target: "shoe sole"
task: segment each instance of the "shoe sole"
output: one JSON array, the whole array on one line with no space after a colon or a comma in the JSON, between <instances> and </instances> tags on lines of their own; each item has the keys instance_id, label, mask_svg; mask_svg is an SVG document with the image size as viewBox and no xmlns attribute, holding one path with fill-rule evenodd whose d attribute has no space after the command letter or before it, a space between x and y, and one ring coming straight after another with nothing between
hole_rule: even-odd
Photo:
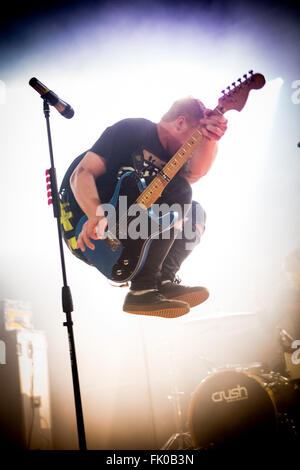
<instances>
[{"instance_id":1,"label":"shoe sole","mask_svg":"<svg viewBox=\"0 0 300 470\"><path fill-rule=\"evenodd\" d=\"M154 316L166 318L176 318L182 316L186 314L190 311L189 307L174 308L153 310L135 310L129 307L123 308L123 312L139 315Z\"/></svg>"},{"instance_id":2,"label":"shoe sole","mask_svg":"<svg viewBox=\"0 0 300 470\"><path fill-rule=\"evenodd\" d=\"M192 308L198 305L199 305L207 300L209 296L209 293L207 289L204 289L200 291L189 292L191 293L182 294L181 296L173 297L169 297L166 295L164 296L170 300L182 301L188 303L190 306Z\"/></svg>"}]
</instances>

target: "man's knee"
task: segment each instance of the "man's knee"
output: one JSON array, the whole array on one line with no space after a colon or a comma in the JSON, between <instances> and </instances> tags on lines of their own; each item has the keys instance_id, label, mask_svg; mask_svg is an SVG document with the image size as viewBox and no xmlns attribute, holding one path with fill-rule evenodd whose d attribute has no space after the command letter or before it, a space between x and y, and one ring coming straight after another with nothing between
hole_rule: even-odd
<instances>
[{"instance_id":1,"label":"man's knee","mask_svg":"<svg viewBox=\"0 0 300 470\"><path fill-rule=\"evenodd\" d=\"M184 232L183 236L186 240L190 242L187 249L191 249L195 247L199 243L202 236L205 230L206 218L206 214L204 210L200 204L196 201L192 201L190 209L188 212L184 222L183 231Z\"/></svg>"},{"instance_id":2,"label":"man's knee","mask_svg":"<svg viewBox=\"0 0 300 470\"><path fill-rule=\"evenodd\" d=\"M206 213L200 204L196 201L192 201L192 209L191 207L192 213L192 222L194 227L200 228L201 226L201 229L204 233L206 222Z\"/></svg>"},{"instance_id":3,"label":"man's knee","mask_svg":"<svg viewBox=\"0 0 300 470\"><path fill-rule=\"evenodd\" d=\"M192 201L192 207L193 215L192 213L193 221L193 227L195 227L195 231L197 232L197 236L199 239L200 243L200 239L203 234L205 230L206 224L206 213L202 207L198 202L194 201Z\"/></svg>"}]
</instances>

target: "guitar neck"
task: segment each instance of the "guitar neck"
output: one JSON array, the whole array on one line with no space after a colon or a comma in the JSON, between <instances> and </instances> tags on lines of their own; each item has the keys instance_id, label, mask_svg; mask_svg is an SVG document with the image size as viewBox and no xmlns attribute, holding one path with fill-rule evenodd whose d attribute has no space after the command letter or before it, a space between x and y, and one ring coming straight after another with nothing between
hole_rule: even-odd
<instances>
[{"instance_id":1,"label":"guitar neck","mask_svg":"<svg viewBox=\"0 0 300 470\"><path fill-rule=\"evenodd\" d=\"M203 140L203 136L200 125L193 133L190 138L186 141L157 175L137 199L136 203L144 206L148 209L160 196L167 185L174 177L191 156L199 144ZM212 113L223 114L218 105Z\"/></svg>"},{"instance_id":2,"label":"guitar neck","mask_svg":"<svg viewBox=\"0 0 300 470\"><path fill-rule=\"evenodd\" d=\"M201 126L199 126L185 143L181 147L141 194L138 198L136 202L148 209L160 196L167 185L192 155L196 148L203 139L203 135L201 131ZM244 81L240 78L235 82L232 83L233 88L227 86L228 92L222 90L223 96L219 98L217 107L210 114L218 114L222 115L229 110L234 110L241 111L245 105L248 98L249 92L253 89L257 90L263 87L265 83L265 77L261 74L253 74L251 69L249 72L250 76L243 74Z\"/></svg>"}]
</instances>

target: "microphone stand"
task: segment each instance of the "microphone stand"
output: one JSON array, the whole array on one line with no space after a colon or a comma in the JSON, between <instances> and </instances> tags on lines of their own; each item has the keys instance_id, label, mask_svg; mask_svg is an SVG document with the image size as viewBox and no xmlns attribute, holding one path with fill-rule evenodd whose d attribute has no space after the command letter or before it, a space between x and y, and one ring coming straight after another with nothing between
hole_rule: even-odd
<instances>
[{"instance_id":1,"label":"microphone stand","mask_svg":"<svg viewBox=\"0 0 300 470\"><path fill-rule=\"evenodd\" d=\"M78 434L79 446L79 450L87 450L83 416L80 390L77 364L75 346L73 331L73 325L71 313L73 310L73 303L70 288L67 283L67 279L64 255L60 219L60 208L58 194L56 174L54 163L51 134L50 125L50 111L49 104L46 98L43 97L43 109L46 120L48 140L51 165L50 169L46 171L47 180L51 185L51 191L48 191L48 204L53 203L53 212L57 222L59 244L61 263L63 281L62 294L62 306L63 310L66 315L66 320L62 325L67 327L70 356L73 382ZM46 187L49 189L49 185Z\"/></svg>"}]
</instances>

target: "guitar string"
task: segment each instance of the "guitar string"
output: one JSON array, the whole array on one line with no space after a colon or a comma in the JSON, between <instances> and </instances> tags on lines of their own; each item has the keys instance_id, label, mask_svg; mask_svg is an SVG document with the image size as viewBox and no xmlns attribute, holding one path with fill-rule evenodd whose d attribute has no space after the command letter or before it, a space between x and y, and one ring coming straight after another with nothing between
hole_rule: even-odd
<instances>
[{"instance_id":1,"label":"guitar string","mask_svg":"<svg viewBox=\"0 0 300 470\"><path fill-rule=\"evenodd\" d=\"M192 135L180 148L173 156L167 164L171 167L176 161L176 166L179 162L179 166L171 177L170 180L175 176L182 167L184 163L188 160L195 149L194 146L196 147L201 141L203 137L203 135L199 128L192 134ZM131 218L133 220L135 216L128 216L128 209L121 217L114 227L110 230L111 234L113 230L116 229L115 233L117 238L120 238L120 233L118 230L121 224L127 220ZM150 191L154 185L153 192L157 187L155 181L156 179L162 172L165 167L158 174L149 184L143 192L139 195L138 199L142 198L142 194ZM180 166L180 160L178 163L178 158L186 160ZM190 148L188 150L184 147L189 144ZM163 191L169 182L169 180L166 185L163 187ZM122 235L127 235L127 233L122 233ZM160 181L164 184L165 182L165 178L164 181ZM186 158L187 153L190 155Z\"/></svg>"},{"instance_id":2,"label":"guitar string","mask_svg":"<svg viewBox=\"0 0 300 470\"><path fill-rule=\"evenodd\" d=\"M170 181L175 176L185 163L190 157L197 146L203 139L203 135L199 126L191 136L180 148L173 156L170 160L166 165L170 166L174 166L174 162L178 163L178 157L179 159L179 166L176 170L174 174L170 177ZM164 181L160 181L164 184L166 180L162 174L165 167L164 167L153 180L149 184L144 191L140 195L137 199L142 199L143 193L151 192L152 187L154 186L153 191L157 188L155 181L161 174ZM135 216L128 216L128 209L118 221L113 228L119 229L120 225L127 220L131 218L133 220ZM223 111L219 110L219 104L211 113L217 112L223 114ZM117 239L121 236L119 231L117 236L117 229L116 232ZM180 159L186 160L180 165ZM167 183L163 188L163 191L169 182L168 180ZM189 145L190 149L185 148L186 145ZM186 153L190 154L186 159ZM127 231L126 234L122 232L122 235L127 235ZM152 203L149 207L151 207Z\"/></svg>"},{"instance_id":3,"label":"guitar string","mask_svg":"<svg viewBox=\"0 0 300 470\"><path fill-rule=\"evenodd\" d=\"M187 144L191 147L195 144L194 139L198 145L204 137L199 127L196 130L188 140L181 147L170 160L166 165L150 183L137 199L143 199L142 194L150 191L151 195L151 189L155 184L155 180L165 183L166 179L163 170L167 165L171 167L175 161L177 165L177 161L176 158L179 157L179 160L185 157L185 153L191 149L186 150L185 147ZM226 108L224 106L226 98L232 97L232 92L237 93L242 90L245 92L245 88L249 87L248 95L251 88L252 88L250 82L253 81L256 74L251 76L250 80L248 79L233 88L233 90L230 90L228 94L224 94L219 101L219 103L216 108L212 110L212 114L217 112L217 113L222 115L226 112ZM167 175L167 178L171 178L167 182L162 191L163 191L172 178L175 176L184 164L190 157L194 150L192 150L189 156L185 160L179 167L171 177ZM128 209L126 212L116 225L119 229L120 222L124 220L129 218L133 218L133 216L128 216ZM160 174L164 181L157 180ZM196 133L200 135L201 139L197 138L195 135ZM192 140L192 145L188 141ZM157 189L157 185L153 189ZM235 108L228 108L231 109L237 109ZM151 207L152 203L149 207Z\"/></svg>"},{"instance_id":4,"label":"guitar string","mask_svg":"<svg viewBox=\"0 0 300 470\"><path fill-rule=\"evenodd\" d=\"M179 161L179 165L172 177L166 176L170 179L164 187L163 191L167 185L172 178L176 175L183 165L190 157L194 150L190 151L190 149L186 150L185 146L188 145L192 148L195 143L193 140L196 140L196 147L200 143L203 138L203 135L200 129L201 128L197 128L190 138L186 141L174 155L167 164L170 168L174 163L175 161L177 166L177 156L179 159L184 158L185 160L181 166ZM245 84L249 86L248 80L244 80L246 81L242 83L237 87L234 88L229 94L222 97L222 104L219 102L218 106L213 110L212 109L212 114L216 112L223 115L226 110L224 107L224 102L225 96L227 97L231 96L232 92L237 92L237 88L242 89ZM143 199L143 193L151 192L152 187L154 186L153 190L158 188L155 185L155 180L161 175L164 181L160 181L164 184L166 180L164 176L164 167L155 178L151 181L147 187L143 192L137 199ZM128 212L127 210L123 217L124 221L127 217L128 220ZM121 217L119 221L115 227L120 227L121 220L123 222ZM187 159L185 154L191 152ZM250 80L253 80L253 75ZM198 139L195 134L197 133ZM200 139L198 138L200 134ZM152 203L149 207L151 207Z\"/></svg>"}]
</instances>

